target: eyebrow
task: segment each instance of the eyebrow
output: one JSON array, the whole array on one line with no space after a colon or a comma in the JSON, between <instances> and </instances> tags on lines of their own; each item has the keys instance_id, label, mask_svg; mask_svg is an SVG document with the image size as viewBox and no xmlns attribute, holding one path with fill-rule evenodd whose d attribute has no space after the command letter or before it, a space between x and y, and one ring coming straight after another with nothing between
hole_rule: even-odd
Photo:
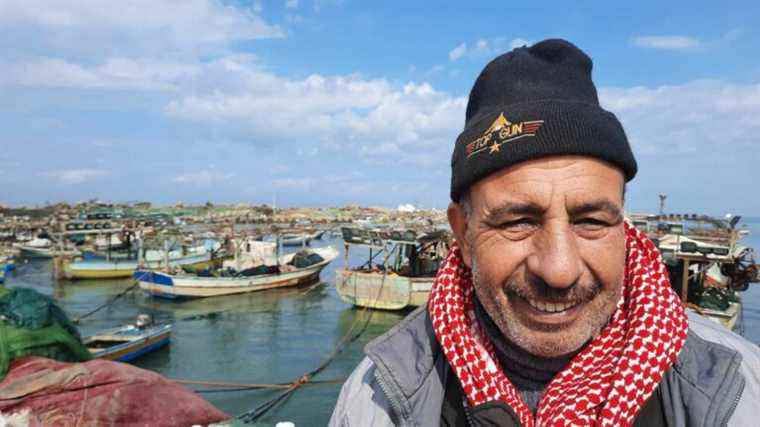
<instances>
[{"instance_id":1,"label":"eyebrow","mask_svg":"<svg viewBox=\"0 0 760 427\"><path fill-rule=\"evenodd\" d=\"M543 214L547 210L539 204L529 202L506 202L490 210L484 217L485 222L491 220L503 215L523 215L538 216ZM578 216L589 213L603 211L617 218L622 218L622 209L609 200L604 199L600 199L583 203L572 207L568 209L569 216Z\"/></svg>"},{"instance_id":2,"label":"eyebrow","mask_svg":"<svg viewBox=\"0 0 760 427\"><path fill-rule=\"evenodd\" d=\"M535 203L527 202L506 202L490 210L484 217L484 220L488 221L503 215L524 215L537 216L542 214L545 212L545 208Z\"/></svg>"},{"instance_id":3,"label":"eyebrow","mask_svg":"<svg viewBox=\"0 0 760 427\"><path fill-rule=\"evenodd\" d=\"M591 201L574 206L568 209L569 216L577 216L590 213L601 211L605 212L617 218L622 217L622 209L614 203L606 199L601 199L599 200Z\"/></svg>"}]
</instances>

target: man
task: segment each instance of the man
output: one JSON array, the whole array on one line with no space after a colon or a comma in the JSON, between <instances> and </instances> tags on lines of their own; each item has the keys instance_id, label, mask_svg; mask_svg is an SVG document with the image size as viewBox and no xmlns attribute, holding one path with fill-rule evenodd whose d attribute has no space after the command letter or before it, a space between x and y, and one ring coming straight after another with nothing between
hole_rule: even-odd
<instances>
[{"instance_id":1,"label":"man","mask_svg":"<svg viewBox=\"0 0 760 427\"><path fill-rule=\"evenodd\" d=\"M650 240L623 220L624 186L638 171L625 134L616 117L600 107L591 77L592 62L586 54L564 40L546 40L533 46L515 49L489 63L475 82L468 102L465 129L456 141L452 161L452 201L447 214L457 242L439 272L428 303L366 347L367 356L344 385L331 420L334 426L383 425L609 425L670 426L755 425L752 405L760 400L760 353L756 347L718 325L691 313L687 316L671 287L660 255Z\"/></svg>"}]
</instances>

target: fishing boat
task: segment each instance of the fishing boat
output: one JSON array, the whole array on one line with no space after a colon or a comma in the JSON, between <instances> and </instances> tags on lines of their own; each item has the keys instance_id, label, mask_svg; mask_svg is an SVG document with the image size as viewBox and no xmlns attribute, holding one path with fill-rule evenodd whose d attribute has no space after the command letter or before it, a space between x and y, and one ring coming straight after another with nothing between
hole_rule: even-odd
<instances>
[{"instance_id":1,"label":"fishing boat","mask_svg":"<svg viewBox=\"0 0 760 427\"><path fill-rule=\"evenodd\" d=\"M123 248L125 244L118 235L106 234L108 235L101 235L97 237L94 242L94 246L97 250L101 251L114 250L121 248Z\"/></svg>"},{"instance_id":2,"label":"fishing boat","mask_svg":"<svg viewBox=\"0 0 760 427\"><path fill-rule=\"evenodd\" d=\"M292 247L303 246L307 245L311 242L312 238L311 234L302 233L300 234L285 234L280 237L281 245L288 247Z\"/></svg>"},{"instance_id":3,"label":"fishing boat","mask_svg":"<svg viewBox=\"0 0 760 427\"><path fill-rule=\"evenodd\" d=\"M274 265L263 263L256 266L239 270L229 266L219 271L173 274L139 270L134 273L135 279L139 281L140 288L150 295L169 299L186 298L197 298L237 294L298 285L317 281L322 270L338 255L336 248L329 247L309 249L279 257L279 262Z\"/></svg>"},{"instance_id":4,"label":"fishing boat","mask_svg":"<svg viewBox=\"0 0 760 427\"><path fill-rule=\"evenodd\" d=\"M743 308L740 293L748 289L749 284L759 280L760 268L754 261L754 249L739 244L739 240L747 234L736 228L740 218L736 217L725 219L693 214L683 215L664 215L632 215L632 222L638 228L645 231L661 252L670 277L671 284L678 294L686 307L732 330L739 326Z\"/></svg>"},{"instance_id":5,"label":"fishing boat","mask_svg":"<svg viewBox=\"0 0 760 427\"><path fill-rule=\"evenodd\" d=\"M69 280L88 279L104 279L127 278L131 277L135 271L141 268L148 269L161 269L178 267L203 268L213 262L214 255L218 255L217 250L220 246L217 244L210 249L203 245L192 247L167 251L159 250L149 250L145 251L142 259L115 257L111 259L84 258L66 259L62 260L61 277Z\"/></svg>"},{"instance_id":6,"label":"fishing boat","mask_svg":"<svg viewBox=\"0 0 760 427\"><path fill-rule=\"evenodd\" d=\"M124 362L128 362L146 354L157 350L169 344L171 339L172 325L153 325L149 315L140 315L134 325L127 325L103 331L83 339L83 343L90 352L94 358Z\"/></svg>"},{"instance_id":7,"label":"fishing boat","mask_svg":"<svg viewBox=\"0 0 760 427\"><path fill-rule=\"evenodd\" d=\"M29 258L34 258L47 259L52 258L54 249L52 241L50 239L37 237L27 242L14 244L14 248L19 249L22 257Z\"/></svg>"},{"instance_id":8,"label":"fishing boat","mask_svg":"<svg viewBox=\"0 0 760 427\"><path fill-rule=\"evenodd\" d=\"M14 255L10 254L4 254L0 251L0 270L2 270L6 273L10 273L12 271L16 268Z\"/></svg>"},{"instance_id":9,"label":"fishing boat","mask_svg":"<svg viewBox=\"0 0 760 427\"><path fill-rule=\"evenodd\" d=\"M448 251L450 238L448 233L440 230L419 234L412 230L377 231L359 228L343 227L342 232L345 245L345 268L337 270L336 290L343 301L356 306L388 310L399 310L426 304L439 266ZM353 268L348 267L348 255L351 247L361 247L368 249L369 255L367 260L361 267Z\"/></svg>"}]
</instances>

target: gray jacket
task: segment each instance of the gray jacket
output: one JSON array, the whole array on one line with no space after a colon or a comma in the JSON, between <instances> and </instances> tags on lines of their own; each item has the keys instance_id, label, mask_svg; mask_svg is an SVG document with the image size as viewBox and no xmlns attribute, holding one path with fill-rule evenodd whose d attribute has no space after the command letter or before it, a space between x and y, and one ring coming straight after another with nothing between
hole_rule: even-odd
<instances>
[{"instance_id":1,"label":"gray jacket","mask_svg":"<svg viewBox=\"0 0 760 427\"><path fill-rule=\"evenodd\" d=\"M446 360L435 338L426 307L420 307L389 331L368 344L365 349L366 357L344 384L330 422L330 426L439 426L446 381L449 371ZM660 385L665 415L669 426L747 426L760 425L760 413L754 413L760 403L760 348L710 320L689 311L690 329L686 343L675 365L666 373Z\"/></svg>"}]
</instances>

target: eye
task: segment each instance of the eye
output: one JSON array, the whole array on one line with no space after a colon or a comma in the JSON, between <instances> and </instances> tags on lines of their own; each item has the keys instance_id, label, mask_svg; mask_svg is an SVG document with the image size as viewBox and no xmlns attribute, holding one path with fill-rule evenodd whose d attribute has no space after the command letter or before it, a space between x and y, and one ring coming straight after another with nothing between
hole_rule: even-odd
<instances>
[{"instance_id":1,"label":"eye","mask_svg":"<svg viewBox=\"0 0 760 427\"><path fill-rule=\"evenodd\" d=\"M531 218L520 218L516 219L502 222L497 225L497 228L508 230L522 230L526 229L531 228L537 225L536 221Z\"/></svg>"},{"instance_id":2,"label":"eye","mask_svg":"<svg viewBox=\"0 0 760 427\"><path fill-rule=\"evenodd\" d=\"M607 222L599 219L593 218L583 218L577 221L576 220L576 224L586 225L603 226L607 226L608 224Z\"/></svg>"},{"instance_id":3,"label":"eye","mask_svg":"<svg viewBox=\"0 0 760 427\"><path fill-rule=\"evenodd\" d=\"M603 230L611 225L609 222L599 219L591 217L585 217L587 218L582 218L575 221L574 225L581 230L589 232L594 232Z\"/></svg>"}]
</instances>

